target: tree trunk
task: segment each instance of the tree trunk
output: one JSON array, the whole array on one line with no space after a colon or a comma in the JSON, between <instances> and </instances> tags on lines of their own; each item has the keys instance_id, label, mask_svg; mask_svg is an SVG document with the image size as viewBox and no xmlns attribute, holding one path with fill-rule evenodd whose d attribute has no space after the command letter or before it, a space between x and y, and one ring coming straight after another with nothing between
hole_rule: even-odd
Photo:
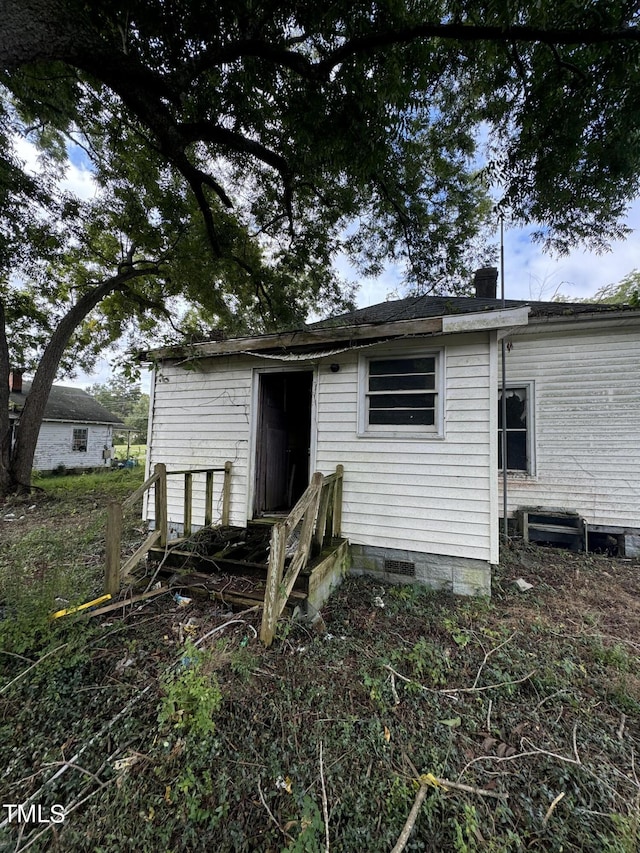
<instances>
[{"instance_id":1,"label":"tree trunk","mask_svg":"<svg viewBox=\"0 0 640 853\"><path fill-rule=\"evenodd\" d=\"M0 459L0 499L11 493L28 493L31 488L31 472L40 428L51 388L57 373L60 360L74 331L103 298L118 289L123 289L131 279L155 273L149 268L138 270L129 268L125 271L103 282L81 297L63 318L57 327L42 355L19 419L15 441L6 461L4 455ZM8 352L6 358L7 368L3 379L3 350L7 352L7 343L3 325L0 331L0 383L3 387L0 391L0 405L5 394L6 402L0 413L0 429L2 429L6 415L8 433Z\"/></svg>"},{"instance_id":2,"label":"tree trunk","mask_svg":"<svg viewBox=\"0 0 640 853\"><path fill-rule=\"evenodd\" d=\"M0 497L7 494L11 491L10 465L11 440L9 414L9 373L10 369L8 345L6 336L5 311L3 303L0 299Z\"/></svg>"}]
</instances>

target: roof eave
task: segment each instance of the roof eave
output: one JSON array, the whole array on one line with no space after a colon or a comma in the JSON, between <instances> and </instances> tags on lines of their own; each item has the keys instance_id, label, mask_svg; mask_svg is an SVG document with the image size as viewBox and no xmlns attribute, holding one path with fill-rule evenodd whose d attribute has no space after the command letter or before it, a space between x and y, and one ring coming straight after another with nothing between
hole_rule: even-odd
<instances>
[{"instance_id":1,"label":"roof eave","mask_svg":"<svg viewBox=\"0 0 640 853\"><path fill-rule=\"evenodd\" d=\"M426 335L451 334L487 330L526 325L528 321L529 306L461 315L421 318L383 323L369 323L326 329L308 329L276 334L208 342L181 347L160 348L141 355L142 361L159 361L165 359L197 359L235 354L269 352L295 349L317 345L358 342L365 340L387 339Z\"/></svg>"}]
</instances>

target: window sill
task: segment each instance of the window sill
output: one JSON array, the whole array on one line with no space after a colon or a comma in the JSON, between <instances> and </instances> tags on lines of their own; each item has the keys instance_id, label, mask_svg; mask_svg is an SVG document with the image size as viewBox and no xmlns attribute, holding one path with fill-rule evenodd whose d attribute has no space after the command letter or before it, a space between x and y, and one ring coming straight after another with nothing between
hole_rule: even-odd
<instances>
[{"instance_id":1,"label":"window sill","mask_svg":"<svg viewBox=\"0 0 640 853\"><path fill-rule=\"evenodd\" d=\"M536 474L524 471L509 470L507 473L507 480L514 482L537 482L537 476ZM500 468L498 472L501 479L503 476L503 472Z\"/></svg>"},{"instance_id":2,"label":"window sill","mask_svg":"<svg viewBox=\"0 0 640 853\"><path fill-rule=\"evenodd\" d=\"M394 432L359 432L356 438L363 439L369 439L377 441L383 440L404 441L418 441L422 442L429 441L443 441L445 437L442 433Z\"/></svg>"}]
</instances>

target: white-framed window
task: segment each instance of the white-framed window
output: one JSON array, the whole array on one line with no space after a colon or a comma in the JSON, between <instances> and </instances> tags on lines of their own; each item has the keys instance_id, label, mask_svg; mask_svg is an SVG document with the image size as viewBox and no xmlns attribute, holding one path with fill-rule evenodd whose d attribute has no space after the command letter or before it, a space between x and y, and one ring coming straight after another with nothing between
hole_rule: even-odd
<instances>
[{"instance_id":1,"label":"white-framed window","mask_svg":"<svg viewBox=\"0 0 640 853\"><path fill-rule=\"evenodd\" d=\"M506 427L507 471L524 474L534 474L535 468L533 432L534 422L533 396L534 390L532 382L525 382L517 385L507 385L506 390ZM502 451L503 429L502 390L498 390L498 464L499 470L503 469Z\"/></svg>"},{"instance_id":2,"label":"white-framed window","mask_svg":"<svg viewBox=\"0 0 640 853\"><path fill-rule=\"evenodd\" d=\"M88 444L88 428L73 428L72 451L87 452Z\"/></svg>"},{"instance_id":3,"label":"white-framed window","mask_svg":"<svg viewBox=\"0 0 640 853\"><path fill-rule=\"evenodd\" d=\"M428 351L366 357L360 357L360 405L359 434L365 436L396 437L439 437L442 433L442 367L443 355L441 351Z\"/></svg>"}]
</instances>

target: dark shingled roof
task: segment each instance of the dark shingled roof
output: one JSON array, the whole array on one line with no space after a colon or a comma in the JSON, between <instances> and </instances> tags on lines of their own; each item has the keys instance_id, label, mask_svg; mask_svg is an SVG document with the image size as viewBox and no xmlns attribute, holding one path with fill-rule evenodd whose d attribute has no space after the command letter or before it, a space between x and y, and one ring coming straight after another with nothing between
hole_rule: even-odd
<instances>
[{"instance_id":1,"label":"dark shingled roof","mask_svg":"<svg viewBox=\"0 0 640 853\"><path fill-rule=\"evenodd\" d=\"M571 303L505 299L504 306L501 299L443 296L418 296L379 303L318 322L310 324L310 328L329 328L353 325L387 323L396 321L416 319L498 310L504 307L512 308L531 306L530 318L592 314L600 315L614 312L627 311L640 313L640 309L626 305L599 303Z\"/></svg>"},{"instance_id":2,"label":"dark shingled roof","mask_svg":"<svg viewBox=\"0 0 640 853\"><path fill-rule=\"evenodd\" d=\"M87 393L81 389L71 387L54 385L51 389L44 414L44 421L62 421L84 423L100 423L124 426L118 417L114 415L101 405ZM22 393L10 392L10 405L13 404L14 411L20 411L31 388L31 382L22 381Z\"/></svg>"}]
</instances>

